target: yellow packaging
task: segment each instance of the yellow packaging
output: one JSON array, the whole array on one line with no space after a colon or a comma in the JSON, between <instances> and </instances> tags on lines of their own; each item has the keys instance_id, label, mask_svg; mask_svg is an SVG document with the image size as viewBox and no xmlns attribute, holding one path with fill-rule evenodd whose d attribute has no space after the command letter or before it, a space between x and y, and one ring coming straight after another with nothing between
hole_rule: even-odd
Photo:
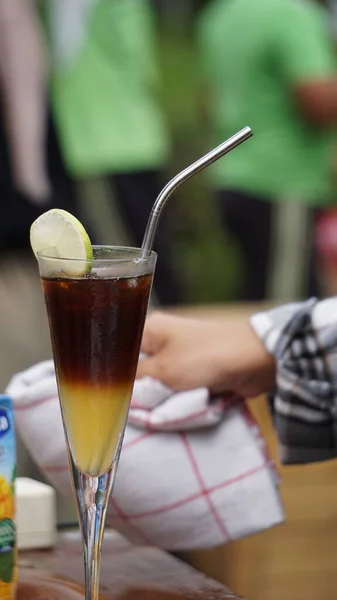
<instances>
[{"instance_id":1,"label":"yellow packaging","mask_svg":"<svg viewBox=\"0 0 337 600\"><path fill-rule=\"evenodd\" d=\"M0 395L0 600L14 600L16 595L17 575L17 555L15 517L15 490L16 468L16 444L13 413L13 407L11 399L6 396Z\"/></svg>"}]
</instances>

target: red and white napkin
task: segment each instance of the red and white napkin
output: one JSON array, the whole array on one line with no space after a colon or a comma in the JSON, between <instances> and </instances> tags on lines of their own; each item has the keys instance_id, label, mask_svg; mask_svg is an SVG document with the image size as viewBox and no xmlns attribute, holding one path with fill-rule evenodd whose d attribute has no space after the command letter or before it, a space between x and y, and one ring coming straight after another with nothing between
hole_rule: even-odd
<instances>
[{"instance_id":1,"label":"red and white napkin","mask_svg":"<svg viewBox=\"0 0 337 600\"><path fill-rule=\"evenodd\" d=\"M157 381L146 378L136 382L127 426L116 484L109 510L108 523L136 543L155 544L169 550L183 550L213 547L266 529L283 522L283 510L277 487L277 476L258 428L244 402L231 397L213 400L205 388L182 393L174 393ZM24 443L35 461L54 487L66 494L71 494L66 453L53 362L46 361L14 376L6 391L14 400L16 424Z\"/></svg>"}]
</instances>

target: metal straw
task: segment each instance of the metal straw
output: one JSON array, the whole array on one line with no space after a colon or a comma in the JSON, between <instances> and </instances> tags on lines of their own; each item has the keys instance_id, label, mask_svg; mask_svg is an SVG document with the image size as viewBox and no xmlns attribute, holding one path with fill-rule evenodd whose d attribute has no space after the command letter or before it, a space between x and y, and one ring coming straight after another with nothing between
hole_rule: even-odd
<instances>
[{"instance_id":1,"label":"metal straw","mask_svg":"<svg viewBox=\"0 0 337 600\"><path fill-rule=\"evenodd\" d=\"M156 232L162 212L168 200L173 192L192 177L210 165L248 139L253 135L252 131L248 126L240 131L211 151L199 159L174 177L163 189L157 198L155 202L150 215L145 233L141 251L141 258L149 256L151 252Z\"/></svg>"}]
</instances>

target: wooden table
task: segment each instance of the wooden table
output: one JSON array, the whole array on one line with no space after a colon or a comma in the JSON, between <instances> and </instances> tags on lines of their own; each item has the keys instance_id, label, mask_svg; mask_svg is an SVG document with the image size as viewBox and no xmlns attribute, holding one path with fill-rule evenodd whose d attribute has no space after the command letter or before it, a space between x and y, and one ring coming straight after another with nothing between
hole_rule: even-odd
<instances>
[{"instance_id":1,"label":"wooden table","mask_svg":"<svg viewBox=\"0 0 337 600\"><path fill-rule=\"evenodd\" d=\"M136 547L114 532L107 532L105 536L101 569L101 585L102 599L119 598L137 600L178 600L185 597L199 600L221 600L238 598L225 587L161 550L150 547ZM60 535L60 541L54 550L21 553L19 560L19 587L17 600L33 600L37 597L41 600L74 600L83 598L83 587L79 584L83 583L83 557L79 534L75 532Z\"/></svg>"}]
</instances>

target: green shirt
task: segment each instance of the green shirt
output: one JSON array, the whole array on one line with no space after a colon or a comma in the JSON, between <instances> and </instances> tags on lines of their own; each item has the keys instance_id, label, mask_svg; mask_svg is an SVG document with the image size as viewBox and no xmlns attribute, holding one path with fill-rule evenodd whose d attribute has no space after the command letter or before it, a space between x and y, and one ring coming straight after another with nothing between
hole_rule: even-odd
<instances>
[{"instance_id":1,"label":"green shirt","mask_svg":"<svg viewBox=\"0 0 337 600\"><path fill-rule=\"evenodd\" d=\"M232 188L276 199L288 197L296 197L304 202L320 204L326 202L330 186L329 170L331 165L333 136L330 128L315 127L300 114L292 93L292 84L327 78L337 73L334 45L326 15L322 7L310 0L214 0L202 16L198 33L202 60L210 83L211 97L211 119L217 144L246 125L252 126L254 137L221 160L210 170L214 185L219 188Z\"/></svg>"},{"instance_id":2,"label":"green shirt","mask_svg":"<svg viewBox=\"0 0 337 600\"><path fill-rule=\"evenodd\" d=\"M161 168L167 159L169 150L169 141L163 116L157 96L157 74L154 16L147 0L99 0L88 21L86 35L79 51L74 59L62 66L55 65L52 75L51 88L52 105L62 148L67 164L73 174L78 176Z\"/></svg>"}]
</instances>

